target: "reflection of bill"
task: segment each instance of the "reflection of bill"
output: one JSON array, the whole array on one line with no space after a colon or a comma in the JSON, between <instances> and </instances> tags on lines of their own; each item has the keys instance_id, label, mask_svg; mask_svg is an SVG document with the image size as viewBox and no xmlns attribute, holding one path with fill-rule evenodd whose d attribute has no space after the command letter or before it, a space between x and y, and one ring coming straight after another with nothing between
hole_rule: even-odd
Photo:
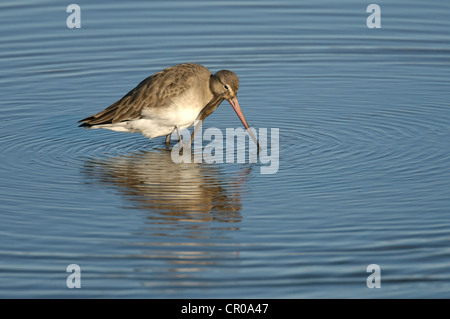
<instances>
[{"instance_id":1,"label":"reflection of bill","mask_svg":"<svg viewBox=\"0 0 450 319\"><path fill-rule=\"evenodd\" d=\"M245 180L251 168L241 168L237 175L231 176L223 174L218 166L193 163L174 163L171 158L171 152L167 150L153 150L104 160L91 160L85 163L84 172L90 179L94 178L102 183L114 186L130 200L135 207L152 211L158 213L159 217L154 216L149 218L157 218L166 220L198 222L214 220L224 222L238 222L242 219L240 213L241 207L240 186Z\"/></svg>"},{"instance_id":2,"label":"reflection of bill","mask_svg":"<svg viewBox=\"0 0 450 319\"><path fill-rule=\"evenodd\" d=\"M196 131L200 125L200 133L196 134L194 141L194 149L198 150L202 149L203 141L210 141L201 151L195 151L193 157L189 149L190 132L187 129L180 132L182 142L176 144L173 148L171 154L173 162L178 163L189 163L193 162L198 163L258 163L258 157L260 165L260 174L274 174L278 172L279 164L279 128L271 128L270 133L270 156L268 149L267 128L260 128L258 133L256 129L250 127L248 131L241 128L227 128L225 136L219 128L210 127L203 132L201 131L201 123L196 126ZM259 134L259 153L257 144L250 141L248 132L252 132L252 138L256 140ZM249 140L248 147L246 142L247 138ZM248 158L246 155L248 148Z\"/></svg>"}]
</instances>

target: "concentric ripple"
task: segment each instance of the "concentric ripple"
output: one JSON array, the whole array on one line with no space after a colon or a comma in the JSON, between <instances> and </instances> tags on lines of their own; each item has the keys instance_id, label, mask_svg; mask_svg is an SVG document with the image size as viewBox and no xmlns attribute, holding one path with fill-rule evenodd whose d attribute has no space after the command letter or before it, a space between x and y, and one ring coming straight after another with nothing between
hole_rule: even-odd
<instances>
[{"instance_id":1,"label":"concentric ripple","mask_svg":"<svg viewBox=\"0 0 450 319\"><path fill-rule=\"evenodd\" d=\"M136 1L82 4L82 29L67 29L65 7L49 1L17 3L5 0L0 6L1 68L0 151L0 297L91 297L184 298L435 297L449 296L450 269L448 262L450 166L450 93L449 2L394 1L382 6L382 29L372 30L365 25L365 6L356 0L342 1L321 0L307 5L299 1L248 1L242 2L170 1ZM249 123L256 128L279 129L279 143L266 146L270 155L279 151L276 174L261 174L261 168L269 163L174 163L161 138L149 140L139 135L78 128L77 121L114 103L147 76L175 63L198 62L213 70L231 69L240 77L239 102ZM225 135L226 129L243 126L226 101L203 123L203 129L218 128ZM75 292L65 288L67 264L79 263L83 270L83 288ZM370 290L365 285L367 264L378 263L382 268L382 289Z\"/></svg>"}]
</instances>

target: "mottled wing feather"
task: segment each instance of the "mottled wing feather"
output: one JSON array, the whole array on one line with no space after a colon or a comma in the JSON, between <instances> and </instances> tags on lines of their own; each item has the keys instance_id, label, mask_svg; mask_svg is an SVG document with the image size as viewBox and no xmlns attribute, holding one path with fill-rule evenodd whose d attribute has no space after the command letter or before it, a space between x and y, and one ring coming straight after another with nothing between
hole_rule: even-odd
<instances>
[{"instance_id":1,"label":"mottled wing feather","mask_svg":"<svg viewBox=\"0 0 450 319\"><path fill-rule=\"evenodd\" d=\"M169 106L174 97L181 94L189 88L192 83L192 79L196 72L208 70L202 66L195 64L182 64L167 68L149 77L144 80L122 98L104 110L98 113L79 121L78 123L85 122L79 126L89 127L93 125L106 124L112 124L140 118L144 108L159 108Z\"/></svg>"}]
</instances>

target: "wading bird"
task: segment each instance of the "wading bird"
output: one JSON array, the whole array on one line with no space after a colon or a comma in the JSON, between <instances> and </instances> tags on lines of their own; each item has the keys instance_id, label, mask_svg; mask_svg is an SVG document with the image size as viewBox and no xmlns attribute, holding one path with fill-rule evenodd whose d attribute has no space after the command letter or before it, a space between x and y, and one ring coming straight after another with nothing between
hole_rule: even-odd
<instances>
[{"instance_id":1,"label":"wading bird","mask_svg":"<svg viewBox=\"0 0 450 319\"><path fill-rule=\"evenodd\" d=\"M190 140L188 147L192 144L195 135L202 122L208 116L225 100L229 102L252 138L259 147L257 140L250 129L240 107L236 96L239 88L239 80L236 74L227 70L221 70L213 74L205 67L199 64L187 63L173 66L152 75L147 78L119 100L102 111L79 121L81 127L93 129L102 128L122 132L132 132L141 133L149 139L166 135L166 144L170 144L170 136L176 129L181 144L181 137L180 130L186 129L197 123Z\"/></svg>"}]
</instances>

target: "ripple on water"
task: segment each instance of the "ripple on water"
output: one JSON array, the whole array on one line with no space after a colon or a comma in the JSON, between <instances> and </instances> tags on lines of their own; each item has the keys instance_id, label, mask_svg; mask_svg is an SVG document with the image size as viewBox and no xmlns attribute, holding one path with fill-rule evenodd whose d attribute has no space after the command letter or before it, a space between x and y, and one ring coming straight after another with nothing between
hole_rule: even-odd
<instances>
[{"instance_id":1,"label":"ripple on water","mask_svg":"<svg viewBox=\"0 0 450 319\"><path fill-rule=\"evenodd\" d=\"M290 1L262 4L257 1L231 3L151 2L116 3L107 8L99 4L85 4L82 30L67 30L61 17L65 9L48 2L38 5L4 4L0 13L4 22L0 35L5 39L0 56L6 65L0 83L10 94L3 95L0 132L0 154L2 226L2 255L8 280L21 283L16 295L27 296L30 290L45 295L59 294L60 288L49 285L68 261L79 260L92 264L91 278L98 281L97 291L136 292L137 297L190 288L194 296L210 292L221 298L227 293L245 296L250 291L263 296L311 296L311 290L321 297L328 293L340 296L345 288L351 297L361 284L360 263L386 260L385 284L417 280L418 285L434 280L439 284L448 282L447 254L449 155L448 69L449 65L447 1L432 6L415 3L406 9L395 3L389 9L390 26L377 33L364 27L364 9L355 0L344 3L329 0L306 6ZM259 165L211 164L173 164L161 140L149 141L141 136L104 131L82 131L75 121L112 103L147 76L169 65L189 61L205 64L213 71L224 68L235 70L241 80L239 99L245 115L254 127L280 128L280 167L277 175L259 175ZM204 127L237 127L240 123L229 106L222 107L208 119ZM110 289L112 275L125 280L124 289ZM403 285L395 293L405 296L408 286Z\"/></svg>"},{"instance_id":2,"label":"ripple on water","mask_svg":"<svg viewBox=\"0 0 450 319\"><path fill-rule=\"evenodd\" d=\"M307 107L301 112L289 112L290 106L286 105L270 117L270 126L280 128L280 174L273 177L273 183L284 183L283 191L274 190L278 197L288 201L290 192L286 192L286 187L292 191L317 197L334 194L343 198L360 193L358 201L362 204L366 195L366 202L370 203L370 197L377 191L380 196L401 197L403 201L412 200L415 196L424 197L422 188L445 184L444 177L435 175L446 163L449 157L445 135L449 132L447 115L444 106L435 103L427 106L402 105L391 108L372 104L366 107L351 108L344 105L329 105L323 104L316 108ZM255 185L255 191L267 189L267 184ZM368 103L361 100L361 106Z\"/></svg>"}]
</instances>

